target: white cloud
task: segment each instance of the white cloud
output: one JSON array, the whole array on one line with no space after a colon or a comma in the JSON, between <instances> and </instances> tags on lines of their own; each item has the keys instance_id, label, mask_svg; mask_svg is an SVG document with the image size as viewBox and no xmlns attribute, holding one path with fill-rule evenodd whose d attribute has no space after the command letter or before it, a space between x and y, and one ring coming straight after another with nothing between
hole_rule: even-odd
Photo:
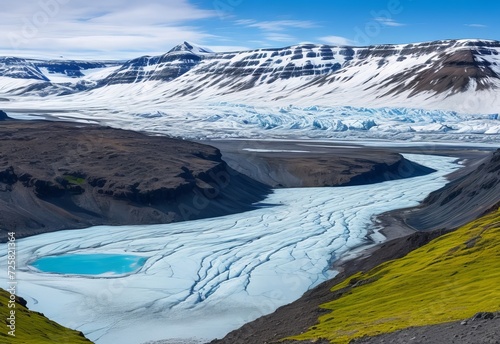
<instances>
[{"instance_id":1,"label":"white cloud","mask_svg":"<svg viewBox=\"0 0 500 344\"><path fill-rule=\"evenodd\" d=\"M320 37L319 40L327 44L332 45L346 46L355 45L355 42L351 40L344 37L338 36L326 36L324 37Z\"/></svg>"},{"instance_id":2,"label":"white cloud","mask_svg":"<svg viewBox=\"0 0 500 344\"><path fill-rule=\"evenodd\" d=\"M265 41L260 42L259 46L267 46L274 42L288 43L293 44L298 40L295 37L285 32L295 29L307 29L318 28L317 24L311 21L293 20L258 21L251 19L240 19L233 22L237 25L244 26L248 28L256 28L262 31Z\"/></svg>"},{"instance_id":3,"label":"white cloud","mask_svg":"<svg viewBox=\"0 0 500 344\"><path fill-rule=\"evenodd\" d=\"M180 23L185 21L209 18L216 15L215 12L198 9L190 5L185 1L166 1L163 3L145 3L138 1L132 5L119 10L114 9L110 12L91 19L91 22L100 23L110 23L124 25L156 25Z\"/></svg>"},{"instance_id":4,"label":"white cloud","mask_svg":"<svg viewBox=\"0 0 500 344\"><path fill-rule=\"evenodd\" d=\"M294 42L295 40L296 39L292 36L288 34L280 33L269 33L265 35L265 38L270 41L279 42Z\"/></svg>"},{"instance_id":5,"label":"white cloud","mask_svg":"<svg viewBox=\"0 0 500 344\"><path fill-rule=\"evenodd\" d=\"M465 26L476 28L485 28L489 27L487 25L479 24L465 24Z\"/></svg>"},{"instance_id":6,"label":"white cloud","mask_svg":"<svg viewBox=\"0 0 500 344\"><path fill-rule=\"evenodd\" d=\"M258 28L265 31L283 31L292 28L308 29L318 27L315 23L311 21L291 20L264 21L260 21L250 20L244 19L246 20L241 20L235 21L236 24L245 26Z\"/></svg>"},{"instance_id":7,"label":"white cloud","mask_svg":"<svg viewBox=\"0 0 500 344\"><path fill-rule=\"evenodd\" d=\"M256 21L252 19L240 19L235 21L235 24L245 26L256 23Z\"/></svg>"},{"instance_id":8,"label":"white cloud","mask_svg":"<svg viewBox=\"0 0 500 344\"><path fill-rule=\"evenodd\" d=\"M142 1L120 0L109 0L99 3L67 0L41 0L29 3L22 1L13 2L0 0L0 5L10 9L0 14L0 50L3 55L25 55L34 52L68 56L93 55L98 58L103 56L121 58L137 57L138 54L148 54L163 53L184 40L202 43L217 37L194 25L192 21L217 17L216 11L200 9L186 0L146 0Z\"/></svg>"},{"instance_id":9,"label":"white cloud","mask_svg":"<svg viewBox=\"0 0 500 344\"><path fill-rule=\"evenodd\" d=\"M205 46L215 52L228 52L241 51L245 51L252 50L251 48L243 46L233 46L223 45L225 46L219 45L216 46L211 45L207 46Z\"/></svg>"},{"instance_id":10,"label":"white cloud","mask_svg":"<svg viewBox=\"0 0 500 344\"><path fill-rule=\"evenodd\" d=\"M382 17L373 18L376 20L376 21L385 26L396 27L405 26L405 24L397 22L394 19Z\"/></svg>"}]
</instances>

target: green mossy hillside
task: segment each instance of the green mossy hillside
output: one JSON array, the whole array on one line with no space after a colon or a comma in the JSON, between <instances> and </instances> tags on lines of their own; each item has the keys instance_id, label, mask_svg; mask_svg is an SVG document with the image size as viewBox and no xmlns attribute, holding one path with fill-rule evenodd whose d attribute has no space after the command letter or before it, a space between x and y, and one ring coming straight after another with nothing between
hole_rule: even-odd
<instances>
[{"instance_id":1,"label":"green mossy hillside","mask_svg":"<svg viewBox=\"0 0 500 344\"><path fill-rule=\"evenodd\" d=\"M15 344L19 343L34 344L88 344L92 342L87 339L79 332L64 327L48 319L40 313L31 311L17 301L15 308L8 308L10 294L6 291L0 288L0 315L2 319L3 328L0 331L0 344ZM8 334L10 330L8 326L8 318L12 309L15 309L15 337Z\"/></svg>"},{"instance_id":2,"label":"green mossy hillside","mask_svg":"<svg viewBox=\"0 0 500 344\"><path fill-rule=\"evenodd\" d=\"M385 263L364 274L359 273L331 289L342 294L338 299L320 306L331 311L319 318L319 323L311 328L306 333L286 339L311 340L326 339L333 343L347 343L355 338L376 335L410 327L436 324L466 319L481 311L500 311L500 211L498 210L434 240L403 258Z\"/></svg>"}]
</instances>

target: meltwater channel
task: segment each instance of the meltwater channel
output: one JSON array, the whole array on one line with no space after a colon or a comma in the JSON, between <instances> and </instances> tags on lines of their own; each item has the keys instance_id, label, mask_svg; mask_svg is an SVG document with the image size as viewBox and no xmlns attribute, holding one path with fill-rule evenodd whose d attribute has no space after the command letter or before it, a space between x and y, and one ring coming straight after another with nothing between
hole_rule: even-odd
<instances>
[{"instance_id":1,"label":"meltwater channel","mask_svg":"<svg viewBox=\"0 0 500 344\"><path fill-rule=\"evenodd\" d=\"M415 206L431 192L446 184L445 175L458 168L454 158L436 156L404 155L409 159L439 171L430 175L363 186L286 189L275 190L264 202L267 206L248 212L221 217L164 225L111 227L105 226L43 234L19 240L17 245L19 293L28 301L29 307L66 326L80 330L90 339L99 344L117 343L136 344L159 339L164 343L177 343L187 339L206 341L219 337L264 314L272 312L278 307L296 300L307 290L336 275L330 269L332 262L366 242L367 233L375 228L372 216L394 209ZM122 273L86 274L77 271L46 273L29 265L38 259L54 256L62 258L68 255L108 255L133 256L137 259L135 268ZM5 244L1 244L0 267L6 270Z\"/></svg>"}]
</instances>

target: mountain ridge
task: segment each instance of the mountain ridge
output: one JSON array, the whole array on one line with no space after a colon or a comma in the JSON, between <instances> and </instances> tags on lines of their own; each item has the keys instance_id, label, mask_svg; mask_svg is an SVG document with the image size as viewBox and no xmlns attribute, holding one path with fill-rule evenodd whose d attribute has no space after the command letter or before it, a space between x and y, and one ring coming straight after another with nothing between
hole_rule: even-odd
<instances>
[{"instance_id":1,"label":"mountain ridge","mask_svg":"<svg viewBox=\"0 0 500 344\"><path fill-rule=\"evenodd\" d=\"M489 40L448 40L414 44L380 45L357 47L303 44L281 48L258 49L239 52L212 52L188 42L182 43L163 55L139 57L122 63L73 61L45 63L39 60L17 60L19 64L0 68L0 97L2 108L12 116L16 113L68 120L87 121L123 128L166 134L193 139L231 137L272 137L371 138L417 140L495 141L500 131L500 42ZM27 71L27 78L14 78L18 70Z\"/></svg>"},{"instance_id":2,"label":"mountain ridge","mask_svg":"<svg viewBox=\"0 0 500 344\"><path fill-rule=\"evenodd\" d=\"M86 88L75 89L74 93L115 84L127 84L148 81L170 82L176 79L186 86L173 93L171 97L200 96L202 88L220 89L222 93L236 93L264 85L270 85L277 81L305 77L298 89L317 88L333 88L330 93L339 88L339 84L359 79L356 83L363 91L374 90L379 98L399 95L406 92L408 98L428 92L456 94L463 93L475 87L475 91L497 89L500 84L500 42L489 40L446 40L412 44L376 45L362 47L307 44L294 45L281 48L270 48L233 52L213 52L208 49L186 42L181 43L162 55L154 56L143 56L124 62L118 69ZM33 62L27 59L3 58L5 68L0 68L0 76L48 81L52 84L59 84L50 80L51 73L58 72L75 79L85 79L82 69L104 68L106 64L94 62L61 61ZM193 80L182 80L186 73L202 77L198 85L188 85ZM379 77L382 71L391 65L402 65L393 73ZM408 66L404 61L410 59L418 59L424 57L426 61L415 66ZM361 81L358 74L367 73L364 67L368 62L373 73ZM8 68L16 63L28 71L24 74ZM49 74L45 75L38 67L47 65ZM274 101L287 96L276 94ZM377 85L369 82L374 79L378 81Z\"/></svg>"}]
</instances>

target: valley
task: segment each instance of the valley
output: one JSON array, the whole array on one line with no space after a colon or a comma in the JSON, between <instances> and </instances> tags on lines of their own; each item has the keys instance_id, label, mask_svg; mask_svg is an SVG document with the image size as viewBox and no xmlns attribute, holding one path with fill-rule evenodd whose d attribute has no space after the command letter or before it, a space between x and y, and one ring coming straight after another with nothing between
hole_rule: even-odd
<instances>
[{"instance_id":1,"label":"valley","mask_svg":"<svg viewBox=\"0 0 500 344\"><path fill-rule=\"evenodd\" d=\"M96 343L112 343L118 339L133 341L195 339L201 342L208 341L294 300L307 290L334 276L336 270L330 270L331 264L360 246L369 246L383 239L372 224L372 217L379 213L397 208L414 206L430 192L446 184L444 176L457 169L456 158L410 155L409 159L434 169L438 168L437 172L421 176L366 185L337 187L278 189L255 205L256 210L220 217L161 225L143 226L93 227L85 229L63 231L33 236L19 240L18 261L18 278L23 281L24 296L32 307L68 327L77 328ZM148 260L138 272L115 275L89 276L55 275L38 271L29 266L32 260L40 257L87 253L98 254L107 253L140 255ZM59 307L53 307L53 300L58 300Z\"/></svg>"},{"instance_id":2,"label":"valley","mask_svg":"<svg viewBox=\"0 0 500 344\"><path fill-rule=\"evenodd\" d=\"M186 41L160 55L121 60L83 60L0 57L0 191L0 268L8 270L7 233L16 233L19 318L22 340L40 343L58 342L60 333L71 343L92 341L98 344L305 343L351 343L408 342L408 336L416 343L489 343L498 337L498 244L500 97L500 43L494 40L454 39L408 44L352 46L301 43L291 46L219 53ZM0 332L0 343L13 341ZM1 293L2 306L8 297Z\"/></svg>"},{"instance_id":3,"label":"valley","mask_svg":"<svg viewBox=\"0 0 500 344\"><path fill-rule=\"evenodd\" d=\"M334 147L307 147L300 153L281 149L274 153L272 148L280 144L269 142L212 142L217 146L222 147L223 151L205 144L90 125L53 122L5 120L0 127L0 142L2 149L0 160L0 220L3 225L16 232L18 238L63 229L82 228L98 225L124 225L168 223L230 214L254 209L253 204L260 201L273 192L271 188L310 187L361 185L429 174L433 170L411 162L399 154L380 149L358 146L359 153L353 156L350 148ZM1 229L0 240L6 241L8 229ZM263 152L255 151L255 145L269 148Z\"/></svg>"}]
</instances>

